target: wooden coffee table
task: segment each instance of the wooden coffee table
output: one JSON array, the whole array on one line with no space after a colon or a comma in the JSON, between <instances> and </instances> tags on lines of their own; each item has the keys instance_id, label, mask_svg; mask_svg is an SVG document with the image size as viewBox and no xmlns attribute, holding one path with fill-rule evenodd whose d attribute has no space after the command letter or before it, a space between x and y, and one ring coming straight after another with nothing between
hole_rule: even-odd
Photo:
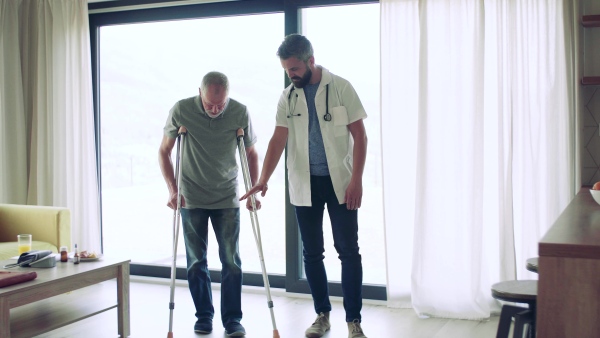
<instances>
[{"instance_id":1,"label":"wooden coffee table","mask_svg":"<svg viewBox=\"0 0 600 338\"><path fill-rule=\"evenodd\" d=\"M36 279L18 284L0 288L0 338L25 338L35 336L112 309L117 308L118 333L120 337L128 337L130 333L129 294L129 260L112 259L104 257L99 260L84 262L76 265L71 262L62 263L58 261L55 268L14 268L9 271L34 271L38 274ZM94 286L116 278L116 297L106 297L105 293L95 294ZM14 260L0 261L0 270L6 265L14 262Z\"/></svg>"}]
</instances>

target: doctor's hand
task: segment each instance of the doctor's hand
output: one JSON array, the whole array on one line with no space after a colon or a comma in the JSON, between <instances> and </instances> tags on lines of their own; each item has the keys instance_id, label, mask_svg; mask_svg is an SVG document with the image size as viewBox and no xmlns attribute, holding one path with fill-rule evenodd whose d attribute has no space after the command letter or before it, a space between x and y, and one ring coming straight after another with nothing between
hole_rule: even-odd
<instances>
[{"instance_id":1,"label":"doctor's hand","mask_svg":"<svg viewBox=\"0 0 600 338\"><path fill-rule=\"evenodd\" d=\"M253 210L252 205L252 200L251 198L247 198L246 201L246 208L250 211L256 211L261 209L261 203L257 196L254 196L256 208L256 210Z\"/></svg>"},{"instance_id":2,"label":"doctor's hand","mask_svg":"<svg viewBox=\"0 0 600 338\"><path fill-rule=\"evenodd\" d=\"M241 196L239 200L241 201L248 198L251 195L258 193L259 191L262 192L260 196L264 197L268 189L268 185L265 183L260 183L260 180L259 183L255 184L245 195Z\"/></svg>"},{"instance_id":3,"label":"doctor's hand","mask_svg":"<svg viewBox=\"0 0 600 338\"><path fill-rule=\"evenodd\" d=\"M361 207L363 191L361 182L355 182L351 180L345 194L344 203L346 203L348 210L356 210Z\"/></svg>"},{"instance_id":4,"label":"doctor's hand","mask_svg":"<svg viewBox=\"0 0 600 338\"><path fill-rule=\"evenodd\" d=\"M176 210L177 206L177 192L175 192L170 194L169 200L167 204L168 207L174 210ZM184 207L185 205L185 200L183 195L181 195L181 207Z\"/></svg>"}]
</instances>

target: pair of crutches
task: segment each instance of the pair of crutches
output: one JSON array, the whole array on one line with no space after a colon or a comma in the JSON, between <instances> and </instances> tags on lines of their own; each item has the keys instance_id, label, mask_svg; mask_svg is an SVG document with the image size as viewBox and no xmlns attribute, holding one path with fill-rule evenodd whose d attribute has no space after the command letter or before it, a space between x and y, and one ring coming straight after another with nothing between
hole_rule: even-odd
<instances>
[{"instance_id":1,"label":"pair of crutches","mask_svg":"<svg viewBox=\"0 0 600 338\"><path fill-rule=\"evenodd\" d=\"M171 270L170 297L169 307L170 311L168 338L173 338L172 326L173 322L174 298L176 270L176 264L178 237L180 222L181 196L180 192L182 152L181 151L187 131L184 126L179 129L179 135L177 139L177 148L175 176L177 187L177 206L174 212L173 225L173 258ZM263 280L266 291L273 329L273 338L280 338L277 328L273 308L273 303L270 291L270 287L266 270L262 248L262 244L257 214L255 195L250 196L252 208L250 214L253 231L261 265ZM237 132L237 144L239 152L246 192L252 188L244 142L244 131L240 128Z\"/></svg>"}]
</instances>

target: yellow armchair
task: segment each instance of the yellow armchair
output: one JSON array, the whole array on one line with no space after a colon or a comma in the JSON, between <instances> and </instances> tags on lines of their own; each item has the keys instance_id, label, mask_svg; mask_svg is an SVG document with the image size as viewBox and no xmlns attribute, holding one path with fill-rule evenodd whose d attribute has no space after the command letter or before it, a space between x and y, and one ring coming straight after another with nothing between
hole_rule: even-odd
<instances>
[{"instance_id":1,"label":"yellow armchair","mask_svg":"<svg viewBox=\"0 0 600 338\"><path fill-rule=\"evenodd\" d=\"M71 231L71 218L69 209L61 207L38 206L7 204L0 204L0 260L4 260L18 255L17 242L17 234L32 234L32 250L51 250L56 253L61 246L66 246L70 251Z\"/></svg>"}]
</instances>

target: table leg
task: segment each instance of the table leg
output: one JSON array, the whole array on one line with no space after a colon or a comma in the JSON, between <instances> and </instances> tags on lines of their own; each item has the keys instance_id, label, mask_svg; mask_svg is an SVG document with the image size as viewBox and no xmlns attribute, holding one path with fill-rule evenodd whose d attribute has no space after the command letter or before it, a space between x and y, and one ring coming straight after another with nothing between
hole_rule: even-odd
<instances>
[{"instance_id":1,"label":"table leg","mask_svg":"<svg viewBox=\"0 0 600 338\"><path fill-rule=\"evenodd\" d=\"M124 262L122 265L118 266L117 279L118 320L118 332L120 337L124 338L130 335L130 287L130 275L129 262Z\"/></svg>"},{"instance_id":2,"label":"table leg","mask_svg":"<svg viewBox=\"0 0 600 338\"><path fill-rule=\"evenodd\" d=\"M10 336L10 311L9 304L8 300L4 298L0 298L0 337L4 337L9 338Z\"/></svg>"}]
</instances>

